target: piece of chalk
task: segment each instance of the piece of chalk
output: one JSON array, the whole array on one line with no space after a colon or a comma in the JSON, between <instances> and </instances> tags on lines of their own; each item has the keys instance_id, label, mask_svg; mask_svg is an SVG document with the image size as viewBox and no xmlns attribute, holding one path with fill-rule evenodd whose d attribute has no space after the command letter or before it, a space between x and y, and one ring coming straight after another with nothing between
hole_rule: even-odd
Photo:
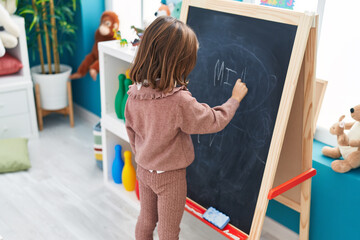
<instances>
[{"instance_id":1,"label":"piece of chalk","mask_svg":"<svg viewBox=\"0 0 360 240\"><path fill-rule=\"evenodd\" d=\"M230 219L227 215L224 214L212 207L210 207L203 215L202 217L206 220L211 223L217 227L222 230L225 226L229 223Z\"/></svg>"}]
</instances>

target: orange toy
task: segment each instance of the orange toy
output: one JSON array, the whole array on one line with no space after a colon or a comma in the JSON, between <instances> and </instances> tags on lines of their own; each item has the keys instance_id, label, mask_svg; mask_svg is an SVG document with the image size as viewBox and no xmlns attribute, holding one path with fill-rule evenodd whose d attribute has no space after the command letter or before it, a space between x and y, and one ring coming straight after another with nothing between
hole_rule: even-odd
<instances>
[{"instance_id":1,"label":"orange toy","mask_svg":"<svg viewBox=\"0 0 360 240\"><path fill-rule=\"evenodd\" d=\"M135 190L136 177L136 173L131 161L131 155L132 155L130 151L125 151L124 154L124 160L125 164L122 173L122 181L124 186L127 191L131 191Z\"/></svg>"},{"instance_id":2,"label":"orange toy","mask_svg":"<svg viewBox=\"0 0 360 240\"><path fill-rule=\"evenodd\" d=\"M164 4L161 4L160 8L158 10L155 14L155 16L158 16L156 17L167 15L165 16L170 16L171 12L170 14L170 10L168 6Z\"/></svg>"},{"instance_id":3,"label":"orange toy","mask_svg":"<svg viewBox=\"0 0 360 240\"><path fill-rule=\"evenodd\" d=\"M114 31L118 32L119 26L119 21L118 17L115 12L109 11L105 11L102 15L100 25L95 34L95 42L92 49L91 53L88 54L82 62L77 71L77 72L71 75L69 79L78 79L83 77L89 72L94 81L96 79L99 71L98 52L98 42L112 40L114 40Z\"/></svg>"}]
</instances>

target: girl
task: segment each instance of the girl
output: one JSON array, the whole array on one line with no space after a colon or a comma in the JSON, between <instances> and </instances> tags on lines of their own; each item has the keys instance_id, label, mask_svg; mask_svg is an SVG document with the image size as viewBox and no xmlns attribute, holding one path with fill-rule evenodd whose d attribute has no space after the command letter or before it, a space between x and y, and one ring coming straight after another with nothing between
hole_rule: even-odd
<instances>
[{"instance_id":1,"label":"girl","mask_svg":"<svg viewBox=\"0 0 360 240\"><path fill-rule=\"evenodd\" d=\"M188 76L196 64L198 42L195 34L189 26L171 17L163 16L158 18L146 29L129 75L134 82L128 92L128 98L125 110L126 127L137 166L137 177L139 184L141 210L136 226L135 235L137 240L153 240L153 232L158 221L158 232L160 240L174 240L179 238L180 224L183 214L187 194L186 169L194 160L194 150L191 139L189 134L197 134L214 133L223 130L233 117L241 101L248 92L245 84L238 80L234 86L231 98L222 105L212 108L205 104L198 103L186 88Z\"/></svg>"}]
</instances>

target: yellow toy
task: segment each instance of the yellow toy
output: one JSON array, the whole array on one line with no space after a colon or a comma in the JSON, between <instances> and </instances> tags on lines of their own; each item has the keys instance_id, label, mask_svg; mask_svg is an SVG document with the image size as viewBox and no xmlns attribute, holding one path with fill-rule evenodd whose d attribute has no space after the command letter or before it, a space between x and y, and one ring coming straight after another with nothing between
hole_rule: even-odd
<instances>
[{"instance_id":1,"label":"yellow toy","mask_svg":"<svg viewBox=\"0 0 360 240\"><path fill-rule=\"evenodd\" d=\"M126 45L127 47L128 45L128 43L126 39L122 39L121 37L121 33L119 29L119 31L113 30L114 34L113 37L118 40L120 40L120 46L123 47Z\"/></svg>"},{"instance_id":2,"label":"yellow toy","mask_svg":"<svg viewBox=\"0 0 360 240\"><path fill-rule=\"evenodd\" d=\"M122 173L122 181L124 186L127 191L131 191L135 190L136 177L136 173L131 161L131 157L132 155L130 151L125 151L124 154L124 160L125 164Z\"/></svg>"}]
</instances>

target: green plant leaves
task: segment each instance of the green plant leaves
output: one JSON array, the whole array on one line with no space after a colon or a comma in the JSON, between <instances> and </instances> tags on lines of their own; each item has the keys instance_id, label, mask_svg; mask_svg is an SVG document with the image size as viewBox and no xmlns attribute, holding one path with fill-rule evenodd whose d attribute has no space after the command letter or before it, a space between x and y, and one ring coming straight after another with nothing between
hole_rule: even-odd
<instances>
[{"instance_id":1,"label":"green plant leaves","mask_svg":"<svg viewBox=\"0 0 360 240\"><path fill-rule=\"evenodd\" d=\"M54 17L56 21L56 25L58 41L58 49L61 56L66 51L73 55L75 47L74 39L76 36L76 30L77 28L74 23L74 17L76 9L77 0L54 0L54 16L50 14L49 7L49 0L20 0L18 4L17 14L24 17L27 35L28 45L31 49L32 55L38 51L37 35L40 34L41 36L43 48L45 47L44 36L44 25L46 25L49 29L48 33L51 41L54 39L52 31L50 30L52 26L51 21L51 17ZM45 20L43 14L45 11L47 14L47 20ZM41 28L36 31L37 25ZM45 52L45 49L42 51Z\"/></svg>"}]
</instances>

